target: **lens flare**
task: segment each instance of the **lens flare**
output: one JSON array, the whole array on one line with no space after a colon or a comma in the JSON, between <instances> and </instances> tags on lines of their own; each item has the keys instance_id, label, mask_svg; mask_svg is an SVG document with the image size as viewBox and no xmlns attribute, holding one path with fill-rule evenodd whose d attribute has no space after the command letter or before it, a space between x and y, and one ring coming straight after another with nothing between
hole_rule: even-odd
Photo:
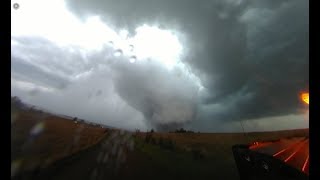
<instances>
[{"instance_id":1,"label":"lens flare","mask_svg":"<svg viewBox=\"0 0 320 180\"><path fill-rule=\"evenodd\" d=\"M302 101L303 101L307 104L309 105L309 93L302 93L301 96Z\"/></svg>"}]
</instances>

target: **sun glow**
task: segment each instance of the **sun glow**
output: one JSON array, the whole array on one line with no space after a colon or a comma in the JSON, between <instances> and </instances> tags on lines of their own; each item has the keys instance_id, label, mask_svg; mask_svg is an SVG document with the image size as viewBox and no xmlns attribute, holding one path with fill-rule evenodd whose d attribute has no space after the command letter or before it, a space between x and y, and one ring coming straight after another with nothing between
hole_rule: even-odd
<instances>
[{"instance_id":1,"label":"sun glow","mask_svg":"<svg viewBox=\"0 0 320 180\"><path fill-rule=\"evenodd\" d=\"M102 50L104 48L110 48L114 50L112 54L115 58L126 57L121 59L125 60L129 63L135 63L143 61L147 62L151 59L170 71L176 68L180 68L183 74L187 77L191 78L198 85L199 89L203 89L199 78L194 75L191 71L187 71L186 65L181 60L183 55L187 53L182 44L187 44L181 42L181 37L184 37L183 33L173 30L163 29L156 25L141 24L135 28L135 32L131 35L127 29L116 30L113 26L103 21L99 15L93 15L82 20L75 15L68 9L64 0L38 0L16 1L11 3L19 3L19 9L12 9L11 13L12 47L19 46L19 42L14 38L27 37L43 38L48 40L58 46L65 48L79 48L80 52L88 53Z\"/></svg>"},{"instance_id":2,"label":"sun glow","mask_svg":"<svg viewBox=\"0 0 320 180\"><path fill-rule=\"evenodd\" d=\"M302 93L301 96L302 101L309 105L309 93Z\"/></svg>"},{"instance_id":3,"label":"sun glow","mask_svg":"<svg viewBox=\"0 0 320 180\"><path fill-rule=\"evenodd\" d=\"M116 47L114 48L122 49L123 53L129 56L135 55L139 59L143 59L152 58L160 62L168 68L171 68L176 65L179 60L182 53L182 46L178 39L174 34L173 31L160 29L156 26L151 26L144 24L136 28L135 35L130 37L127 30L123 29L117 32L103 22L98 15L88 17L84 22L78 18L67 9L66 4L63 0L28 0L19 2L20 8L11 12L12 20L11 18L12 37L26 36L41 37L49 40L60 46L67 46L71 45L80 47L89 50L98 50L100 49L109 42L113 42Z\"/></svg>"}]
</instances>

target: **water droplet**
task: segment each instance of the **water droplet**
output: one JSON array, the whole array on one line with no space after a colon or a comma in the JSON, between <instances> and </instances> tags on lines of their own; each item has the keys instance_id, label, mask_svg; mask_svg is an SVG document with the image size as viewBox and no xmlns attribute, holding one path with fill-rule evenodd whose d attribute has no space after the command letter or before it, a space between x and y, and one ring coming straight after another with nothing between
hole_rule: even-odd
<instances>
[{"instance_id":1,"label":"water droplet","mask_svg":"<svg viewBox=\"0 0 320 180\"><path fill-rule=\"evenodd\" d=\"M120 134L122 137L125 133L125 131L124 130L120 130Z\"/></svg>"},{"instance_id":2,"label":"water droplet","mask_svg":"<svg viewBox=\"0 0 320 180\"><path fill-rule=\"evenodd\" d=\"M103 163L106 163L107 162L109 158L109 154L107 153L106 153L103 159Z\"/></svg>"},{"instance_id":3,"label":"water droplet","mask_svg":"<svg viewBox=\"0 0 320 180\"><path fill-rule=\"evenodd\" d=\"M22 161L20 160L14 160L11 164L11 177L14 177L16 175L20 168Z\"/></svg>"},{"instance_id":4,"label":"water droplet","mask_svg":"<svg viewBox=\"0 0 320 180\"><path fill-rule=\"evenodd\" d=\"M263 162L262 161L262 166L267 172L269 169L269 167L267 163Z\"/></svg>"},{"instance_id":5,"label":"water droplet","mask_svg":"<svg viewBox=\"0 0 320 180\"><path fill-rule=\"evenodd\" d=\"M125 163L126 159L126 154L124 152L120 159L120 163Z\"/></svg>"},{"instance_id":6,"label":"water droplet","mask_svg":"<svg viewBox=\"0 0 320 180\"><path fill-rule=\"evenodd\" d=\"M251 160L249 156L245 156L245 158L248 162L249 161Z\"/></svg>"},{"instance_id":7,"label":"water droplet","mask_svg":"<svg viewBox=\"0 0 320 180\"><path fill-rule=\"evenodd\" d=\"M112 148L111 154L114 155L117 153L117 144L114 144Z\"/></svg>"},{"instance_id":8,"label":"water droplet","mask_svg":"<svg viewBox=\"0 0 320 180\"><path fill-rule=\"evenodd\" d=\"M34 126L33 127L30 132L30 135L34 137L35 136L37 136L44 130L45 124L42 120L41 122L39 122Z\"/></svg>"},{"instance_id":9,"label":"water droplet","mask_svg":"<svg viewBox=\"0 0 320 180\"><path fill-rule=\"evenodd\" d=\"M117 132L113 132L110 137L109 140L111 141L117 137L118 136Z\"/></svg>"},{"instance_id":10,"label":"water droplet","mask_svg":"<svg viewBox=\"0 0 320 180\"><path fill-rule=\"evenodd\" d=\"M15 3L14 2L13 7L15 10L19 9L20 6L19 3Z\"/></svg>"},{"instance_id":11,"label":"water droplet","mask_svg":"<svg viewBox=\"0 0 320 180\"><path fill-rule=\"evenodd\" d=\"M110 142L106 141L102 144L102 148L105 149L107 149L109 145L109 143Z\"/></svg>"},{"instance_id":12,"label":"water droplet","mask_svg":"<svg viewBox=\"0 0 320 180\"><path fill-rule=\"evenodd\" d=\"M11 115L11 124L13 124L16 120L18 116L18 113L16 112L12 112Z\"/></svg>"},{"instance_id":13,"label":"water droplet","mask_svg":"<svg viewBox=\"0 0 320 180\"><path fill-rule=\"evenodd\" d=\"M129 139L128 136L124 135L122 139L121 140L120 144L122 145L126 145Z\"/></svg>"},{"instance_id":14,"label":"water droplet","mask_svg":"<svg viewBox=\"0 0 320 180\"><path fill-rule=\"evenodd\" d=\"M129 45L129 50L132 52L134 50L134 46L133 45Z\"/></svg>"},{"instance_id":15,"label":"water droplet","mask_svg":"<svg viewBox=\"0 0 320 180\"><path fill-rule=\"evenodd\" d=\"M108 45L113 47L114 44L113 41L109 41L108 44Z\"/></svg>"},{"instance_id":16,"label":"water droplet","mask_svg":"<svg viewBox=\"0 0 320 180\"><path fill-rule=\"evenodd\" d=\"M95 168L92 173L91 175L91 179L93 180L97 180L96 179L98 175L98 170Z\"/></svg>"},{"instance_id":17,"label":"water droplet","mask_svg":"<svg viewBox=\"0 0 320 180\"><path fill-rule=\"evenodd\" d=\"M136 58L137 60L136 56L131 56L129 60L130 63L132 63L136 62Z\"/></svg>"},{"instance_id":18,"label":"water droplet","mask_svg":"<svg viewBox=\"0 0 320 180\"><path fill-rule=\"evenodd\" d=\"M123 52L121 49L117 49L116 51L115 49L114 56L118 57L121 56L122 56Z\"/></svg>"},{"instance_id":19,"label":"water droplet","mask_svg":"<svg viewBox=\"0 0 320 180\"><path fill-rule=\"evenodd\" d=\"M78 136L77 134L74 138L74 140L73 144L77 144L79 142L80 138L79 134Z\"/></svg>"},{"instance_id":20,"label":"water droplet","mask_svg":"<svg viewBox=\"0 0 320 180\"><path fill-rule=\"evenodd\" d=\"M123 142L128 142L128 141L132 135L130 133L126 133L124 137L123 138Z\"/></svg>"},{"instance_id":21,"label":"water droplet","mask_svg":"<svg viewBox=\"0 0 320 180\"><path fill-rule=\"evenodd\" d=\"M117 159L119 163L121 163L125 162L125 155L122 147L120 147L118 152L118 156Z\"/></svg>"},{"instance_id":22,"label":"water droplet","mask_svg":"<svg viewBox=\"0 0 320 180\"><path fill-rule=\"evenodd\" d=\"M103 152L99 152L97 159L97 161L99 164L102 160L103 156Z\"/></svg>"},{"instance_id":23,"label":"water droplet","mask_svg":"<svg viewBox=\"0 0 320 180\"><path fill-rule=\"evenodd\" d=\"M47 167L55 160L53 159L49 157L50 158L47 158L41 166L43 168Z\"/></svg>"},{"instance_id":24,"label":"water droplet","mask_svg":"<svg viewBox=\"0 0 320 180\"><path fill-rule=\"evenodd\" d=\"M129 144L129 150L132 151L134 150L134 141L132 139Z\"/></svg>"},{"instance_id":25,"label":"water droplet","mask_svg":"<svg viewBox=\"0 0 320 180\"><path fill-rule=\"evenodd\" d=\"M80 124L76 131L76 133L81 133L85 128L86 127L82 124Z\"/></svg>"}]
</instances>

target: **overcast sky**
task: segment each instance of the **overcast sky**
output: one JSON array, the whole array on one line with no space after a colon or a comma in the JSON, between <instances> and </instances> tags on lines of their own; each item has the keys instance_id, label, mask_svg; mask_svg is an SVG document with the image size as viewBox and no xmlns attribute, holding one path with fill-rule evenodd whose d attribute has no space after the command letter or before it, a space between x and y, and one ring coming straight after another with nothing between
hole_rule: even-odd
<instances>
[{"instance_id":1,"label":"overcast sky","mask_svg":"<svg viewBox=\"0 0 320 180\"><path fill-rule=\"evenodd\" d=\"M12 95L18 96L24 101L60 114L75 116L91 121L121 128L145 130L149 129L166 130L183 127L197 131L215 132L220 131L241 131L240 120L246 131L261 131L300 128L308 128L308 107L301 102L298 94L309 89L309 14L308 1L296 0L204 0L200 1L186 0L11 0L12 4L19 3L19 9L12 8L11 63L11 89Z\"/></svg>"}]
</instances>

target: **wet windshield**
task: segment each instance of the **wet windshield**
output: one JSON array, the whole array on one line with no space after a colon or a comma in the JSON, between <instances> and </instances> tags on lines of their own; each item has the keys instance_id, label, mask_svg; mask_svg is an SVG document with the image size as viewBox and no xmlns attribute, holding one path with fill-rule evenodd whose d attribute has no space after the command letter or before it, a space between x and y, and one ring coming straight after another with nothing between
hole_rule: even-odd
<instances>
[{"instance_id":1,"label":"wet windshield","mask_svg":"<svg viewBox=\"0 0 320 180\"><path fill-rule=\"evenodd\" d=\"M307 174L309 153L308 142L309 113L309 2L298 0L264 0L260 1L246 0L88 0L11 0L11 179L42 179L130 179L146 178L201 179L238 179L242 176L231 148L235 145L245 144L251 147L264 143L269 149L260 147L258 152L276 156L285 163L297 154L304 154L288 166ZM302 143L287 154L280 157L281 151L297 142ZM280 143L270 149L269 145L280 139Z\"/></svg>"}]
</instances>

